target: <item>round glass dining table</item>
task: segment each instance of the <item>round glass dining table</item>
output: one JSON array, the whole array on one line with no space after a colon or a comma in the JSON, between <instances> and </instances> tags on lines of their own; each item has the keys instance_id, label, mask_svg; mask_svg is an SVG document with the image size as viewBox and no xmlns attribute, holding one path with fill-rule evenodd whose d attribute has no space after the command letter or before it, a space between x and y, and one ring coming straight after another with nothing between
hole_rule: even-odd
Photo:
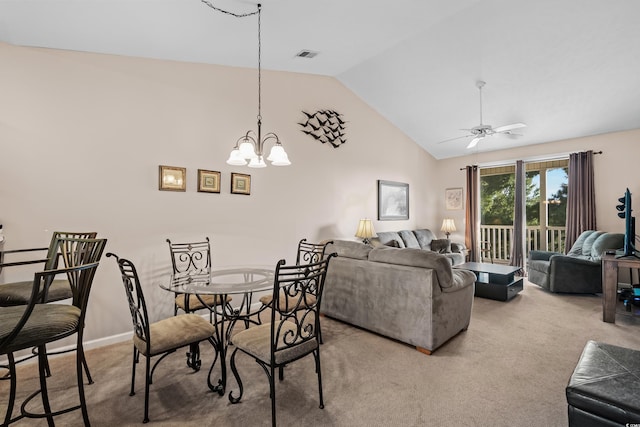
<instances>
[{"instance_id":1,"label":"round glass dining table","mask_svg":"<svg viewBox=\"0 0 640 427\"><path fill-rule=\"evenodd\" d=\"M273 289L274 273L274 267L258 266L237 266L232 267L193 271L184 273L173 274L164 282L159 285L163 289L178 294L195 295L198 299L212 314L213 325L217 327L213 339L216 353L208 375L208 385L211 390L217 392L222 396L225 392L227 375L226 368L226 355L232 330L237 321L242 320L247 328L252 323L259 323L253 317L261 311L252 311L252 298L254 293ZM216 385L211 380L212 371L218 359L220 360L221 376ZM216 301L226 301L224 304L211 306L201 297L205 295L217 295ZM199 363L199 352L196 348L197 360L193 360L190 365Z\"/></svg>"}]
</instances>

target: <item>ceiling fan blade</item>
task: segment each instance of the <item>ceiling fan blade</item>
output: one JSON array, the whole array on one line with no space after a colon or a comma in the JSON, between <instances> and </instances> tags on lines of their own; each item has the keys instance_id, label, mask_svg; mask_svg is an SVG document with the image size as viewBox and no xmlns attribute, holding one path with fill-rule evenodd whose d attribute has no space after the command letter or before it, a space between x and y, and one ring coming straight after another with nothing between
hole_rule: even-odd
<instances>
[{"instance_id":1,"label":"ceiling fan blade","mask_svg":"<svg viewBox=\"0 0 640 427\"><path fill-rule=\"evenodd\" d=\"M470 141L470 142L466 148L469 149L475 147L480 140L484 138L485 137L477 137Z\"/></svg>"},{"instance_id":2,"label":"ceiling fan blade","mask_svg":"<svg viewBox=\"0 0 640 427\"><path fill-rule=\"evenodd\" d=\"M516 124L512 124L499 127L493 129L494 134L495 133L499 133L521 128L526 127L526 124L522 123L514 123Z\"/></svg>"},{"instance_id":3,"label":"ceiling fan blade","mask_svg":"<svg viewBox=\"0 0 640 427\"><path fill-rule=\"evenodd\" d=\"M474 135L472 134L468 134L470 135L466 135L449 139L437 142L437 144L439 144L456 140L464 138L467 138Z\"/></svg>"}]
</instances>

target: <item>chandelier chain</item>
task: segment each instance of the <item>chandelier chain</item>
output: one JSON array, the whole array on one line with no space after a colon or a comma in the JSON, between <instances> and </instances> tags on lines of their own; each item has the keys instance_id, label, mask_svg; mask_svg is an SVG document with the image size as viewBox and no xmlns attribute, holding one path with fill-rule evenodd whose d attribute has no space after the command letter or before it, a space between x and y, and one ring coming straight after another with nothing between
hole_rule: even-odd
<instances>
[{"instance_id":1,"label":"chandelier chain","mask_svg":"<svg viewBox=\"0 0 640 427\"><path fill-rule=\"evenodd\" d=\"M201 0L202 2L211 8L222 13L224 13L239 18L251 16L258 14L259 14L259 11L251 12L252 13L238 14L224 10L213 5L213 4L206 0Z\"/></svg>"},{"instance_id":2,"label":"chandelier chain","mask_svg":"<svg viewBox=\"0 0 640 427\"><path fill-rule=\"evenodd\" d=\"M261 123L261 4L258 4L258 8L257 12L258 16L258 114L257 118Z\"/></svg>"},{"instance_id":3,"label":"chandelier chain","mask_svg":"<svg viewBox=\"0 0 640 427\"><path fill-rule=\"evenodd\" d=\"M230 15L239 18L247 17L255 15L258 15L258 111L257 118L260 123L262 118L261 115L261 5L259 2L257 5L257 11L243 14L239 14L222 9L215 6L207 0L201 0L201 2L205 4L211 8L222 13Z\"/></svg>"}]
</instances>

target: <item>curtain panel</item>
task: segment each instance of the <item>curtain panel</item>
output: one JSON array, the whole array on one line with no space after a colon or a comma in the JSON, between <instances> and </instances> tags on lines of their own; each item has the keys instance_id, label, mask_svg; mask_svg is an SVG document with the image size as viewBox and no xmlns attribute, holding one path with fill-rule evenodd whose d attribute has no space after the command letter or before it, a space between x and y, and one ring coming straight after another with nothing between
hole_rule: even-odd
<instances>
[{"instance_id":1,"label":"curtain panel","mask_svg":"<svg viewBox=\"0 0 640 427\"><path fill-rule=\"evenodd\" d=\"M522 268L524 273L524 267L525 239L524 235L525 231L525 170L524 163L521 159L516 162L515 175L515 192L513 230L512 244L510 256L510 265Z\"/></svg>"},{"instance_id":2,"label":"curtain panel","mask_svg":"<svg viewBox=\"0 0 640 427\"><path fill-rule=\"evenodd\" d=\"M479 247L478 243L479 223L479 213L478 183L479 175L478 166L466 166L466 182L467 192L466 196L465 227L465 245L470 251L470 261L479 262Z\"/></svg>"},{"instance_id":3,"label":"curtain panel","mask_svg":"<svg viewBox=\"0 0 640 427\"><path fill-rule=\"evenodd\" d=\"M565 253L569 250L582 232L588 230L597 230L596 219L594 182L593 151L589 151L570 154L569 161L569 173L567 197L566 237L565 244Z\"/></svg>"}]
</instances>

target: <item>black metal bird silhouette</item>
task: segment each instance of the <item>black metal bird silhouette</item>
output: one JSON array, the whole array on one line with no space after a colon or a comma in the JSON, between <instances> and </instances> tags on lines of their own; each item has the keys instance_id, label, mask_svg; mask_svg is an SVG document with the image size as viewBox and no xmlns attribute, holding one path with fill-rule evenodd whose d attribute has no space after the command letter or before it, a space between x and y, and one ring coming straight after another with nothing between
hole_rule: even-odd
<instances>
[{"instance_id":1,"label":"black metal bird silhouette","mask_svg":"<svg viewBox=\"0 0 640 427\"><path fill-rule=\"evenodd\" d=\"M327 109L319 110L312 114L302 111L306 118L304 122L297 122L302 128L303 132L324 144L329 142L335 149L346 142L344 130L346 122L342 119L341 114L333 110Z\"/></svg>"}]
</instances>

